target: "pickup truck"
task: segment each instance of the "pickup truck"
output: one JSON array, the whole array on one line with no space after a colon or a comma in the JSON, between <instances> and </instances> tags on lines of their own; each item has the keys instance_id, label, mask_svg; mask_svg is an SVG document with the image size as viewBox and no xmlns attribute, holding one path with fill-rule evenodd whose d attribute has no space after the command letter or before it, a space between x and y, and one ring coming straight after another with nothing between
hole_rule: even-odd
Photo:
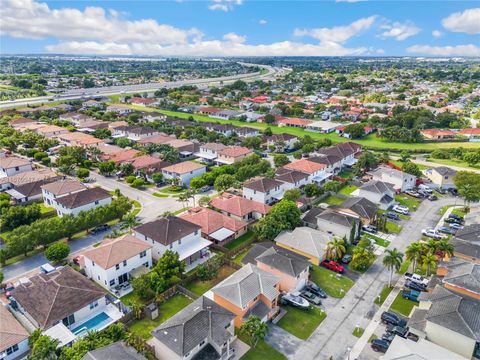
<instances>
[{"instance_id":1,"label":"pickup truck","mask_svg":"<svg viewBox=\"0 0 480 360\"><path fill-rule=\"evenodd\" d=\"M409 273L408 272L404 274L405 278L406 279L419 284L423 286L427 286L429 282L429 280L421 275Z\"/></svg>"},{"instance_id":2,"label":"pickup truck","mask_svg":"<svg viewBox=\"0 0 480 360\"><path fill-rule=\"evenodd\" d=\"M418 298L421 292L409 289L405 289L403 290L402 291L402 297L409 300L413 301L418 302Z\"/></svg>"},{"instance_id":3,"label":"pickup truck","mask_svg":"<svg viewBox=\"0 0 480 360\"><path fill-rule=\"evenodd\" d=\"M323 260L322 263L322 265L328 269L338 273L343 273L344 269L343 266L334 261L330 260Z\"/></svg>"}]
</instances>

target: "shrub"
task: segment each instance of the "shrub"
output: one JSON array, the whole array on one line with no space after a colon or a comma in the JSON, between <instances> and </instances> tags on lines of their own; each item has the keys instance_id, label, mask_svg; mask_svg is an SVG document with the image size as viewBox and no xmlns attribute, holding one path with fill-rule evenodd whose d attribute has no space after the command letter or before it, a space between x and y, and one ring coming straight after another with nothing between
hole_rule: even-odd
<instances>
[{"instance_id":1,"label":"shrub","mask_svg":"<svg viewBox=\"0 0 480 360\"><path fill-rule=\"evenodd\" d=\"M34 159L37 161L41 161L43 158L48 157L48 154L45 152L36 152L34 155Z\"/></svg>"},{"instance_id":2,"label":"shrub","mask_svg":"<svg viewBox=\"0 0 480 360\"><path fill-rule=\"evenodd\" d=\"M76 174L78 178L83 179L88 178L90 174L90 171L88 169L84 168L79 168L78 170L77 168Z\"/></svg>"},{"instance_id":3,"label":"shrub","mask_svg":"<svg viewBox=\"0 0 480 360\"><path fill-rule=\"evenodd\" d=\"M48 260L52 262L57 263L63 260L68 256L70 252L70 248L67 244L63 242L59 242L51 245L47 248L45 252L45 256Z\"/></svg>"},{"instance_id":4,"label":"shrub","mask_svg":"<svg viewBox=\"0 0 480 360\"><path fill-rule=\"evenodd\" d=\"M145 181L143 180L144 179L138 178L134 180L131 184L132 187L139 189L143 187L144 185L145 187Z\"/></svg>"},{"instance_id":5,"label":"shrub","mask_svg":"<svg viewBox=\"0 0 480 360\"><path fill-rule=\"evenodd\" d=\"M127 177L126 178L126 182L130 184L133 184L134 181L138 179L135 176L131 175Z\"/></svg>"}]
</instances>

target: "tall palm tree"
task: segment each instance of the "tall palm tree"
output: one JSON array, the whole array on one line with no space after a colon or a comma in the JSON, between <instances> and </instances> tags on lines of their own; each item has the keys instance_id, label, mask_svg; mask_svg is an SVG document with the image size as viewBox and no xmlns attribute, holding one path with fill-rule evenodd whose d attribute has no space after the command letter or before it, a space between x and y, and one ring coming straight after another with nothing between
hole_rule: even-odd
<instances>
[{"instance_id":1,"label":"tall palm tree","mask_svg":"<svg viewBox=\"0 0 480 360\"><path fill-rule=\"evenodd\" d=\"M383 263L387 268L390 272L389 277L389 287L391 287L391 282L394 270L398 270L400 267L402 263L403 259L403 253L402 253L395 248L391 250L386 250L386 254L383 259Z\"/></svg>"},{"instance_id":2,"label":"tall palm tree","mask_svg":"<svg viewBox=\"0 0 480 360\"><path fill-rule=\"evenodd\" d=\"M423 245L419 242L412 242L407 248L405 253L406 259L411 261L413 266L413 270L414 272L416 268L422 255L423 249Z\"/></svg>"},{"instance_id":3,"label":"tall palm tree","mask_svg":"<svg viewBox=\"0 0 480 360\"><path fill-rule=\"evenodd\" d=\"M437 252L441 252L444 258L453 256L454 252L454 246L451 244L446 240L439 240L437 243Z\"/></svg>"},{"instance_id":4,"label":"tall palm tree","mask_svg":"<svg viewBox=\"0 0 480 360\"><path fill-rule=\"evenodd\" d=\"M327 243L327 246L325 252L325 257L328 259L338 260L340 257L341 259L346 252L346 249L344 239L334 238L332 240Z\"/></svg>"},{"instance_id":5,"label":"tall palm tree","mask_svg":"<svg viewBox=\"0 0 480 360\"><path fill-rule=\"evenodd\" d=\"M427 254L434 254L437 252L438 248L438 240L430 239L425 243L423 243L423 251L424 255Z\"/></svg>"},{"instance_id":6,"label":"tall palm tree","mask_svg":"<svg viewBox=\"0 0 480 360\"><path fill-rule=\"evenodd\" d=\"M427 276L431 275L431 269L437 265L438 257L432 253L427 253L427 254L422 256L422 265L426 267L427 271Z\"/></svg>"},{"instance_id":7,"label":"tall palm tree","mask_svg":"<svg viewBox=\"0 0 480 360\"><path fill-rule=\"evenodd\" d=\"M121 229L128 229L130 230L139 225L140 223L135 215L131 214L130 214L126 216L125 216L123 221L121 225Z\"/></svg>"},{"instance_id":8,"label":"tall palm tree","mask_svg":"<svg viewBox=\"0 0 480 360\"><path fill-rule=\"evenodd\" d=\"M87 148L87 152L94 161L99 161L100 156L103 155L103 152L98 148L94 146L91 146Z\"/></svg>"}]
</instances>

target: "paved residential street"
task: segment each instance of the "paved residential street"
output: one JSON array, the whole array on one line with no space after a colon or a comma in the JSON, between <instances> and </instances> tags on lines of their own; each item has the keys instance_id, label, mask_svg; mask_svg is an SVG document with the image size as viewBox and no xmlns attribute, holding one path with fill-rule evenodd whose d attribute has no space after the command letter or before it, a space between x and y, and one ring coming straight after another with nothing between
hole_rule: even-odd
<instances>
[{"instance_id":1,"label":"paved residential street","mask_svg":"<svg viewBox=\"0 0 480 360\"><path fill-rule=\"evenodd\" d=\"M383 255L379 257L366 273L362 275L346 295L332 308L327 308L327 317L306 342L305 340L295 354L289 358L302 360L309 359L328 359L331 355L335 359L342 359L346 357L348 350L354 346L358 339L352 333L356 326L366 327L379 308L373 302L388 280L389 275L382 263ZM421 229L435 225L441 217L438 212L443 205L461 205L461 200L455 198L447 197L432 202L425 199L409 221L405 223L401 232L388 248L398 248L402 253L410 243L420 238ZM399 276L395 275L393 280L394 284L398 280Z\"/></svg>"}]
</instances>

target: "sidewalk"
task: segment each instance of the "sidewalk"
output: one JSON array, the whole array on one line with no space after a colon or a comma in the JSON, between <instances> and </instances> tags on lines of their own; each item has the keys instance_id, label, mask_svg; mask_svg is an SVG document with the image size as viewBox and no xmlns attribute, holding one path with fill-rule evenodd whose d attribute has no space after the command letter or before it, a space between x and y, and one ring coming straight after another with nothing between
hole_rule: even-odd
<instances>
[{"instance_id":1,"label":"sidewalk","mask_svg":"<svg viewBox=\"0 0 480 360\"><path fill-rule=\"evenodd\" d=\"M381 315L383 312L388 310L403 287L405 280L402 276L397 282L392 290L372 319L366 328L362 336L358 340L351 350L347 357L349 359L355 359L359 357L361 353L364 348L368 343L368 341L373 334L378 325L381 323Z\"/></svg>"},{"instance_id":2,"label":"sidewalk","mask_svg":"<svg viewBox=\"0 0 480 360\"><path fill-rule=\"evenodd\" d=\"M453 206L449 207L438 222L435 227L435 231L436 230L442 226L443 226L444 220L451 214L454 209L459 208L463 208L463 206L461 205L459 206Z\"/></svg>"}]
</instances>

